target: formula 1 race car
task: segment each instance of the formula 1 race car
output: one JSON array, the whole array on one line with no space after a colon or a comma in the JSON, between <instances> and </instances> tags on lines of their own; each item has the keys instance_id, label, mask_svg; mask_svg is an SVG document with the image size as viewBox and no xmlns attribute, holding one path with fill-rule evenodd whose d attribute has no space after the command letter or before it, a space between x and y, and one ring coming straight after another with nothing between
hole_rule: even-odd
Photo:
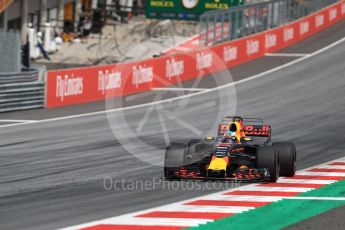
<instances>
[{"instance_id":1,"label":"formula 1 race car","mask_svg":"<svg viewBox=\"0 0 345 230\"><path fill-rule=\"evenodd\" d=\"M203 140L197 139L191 140L186 143L175 143L167 147L165 158L164 172L166 179L199 179L204 180L208 179L215 180L236 180L252 182L259 181L276 182L279 176L291 177L295 175L296 167L296 149L294 144L289 142L279 142L271 144L271 126L263 124L263 120L256 118L247 118L226 116L219 125L217 137L208 136Z\"/></svg>"}]
</instances>

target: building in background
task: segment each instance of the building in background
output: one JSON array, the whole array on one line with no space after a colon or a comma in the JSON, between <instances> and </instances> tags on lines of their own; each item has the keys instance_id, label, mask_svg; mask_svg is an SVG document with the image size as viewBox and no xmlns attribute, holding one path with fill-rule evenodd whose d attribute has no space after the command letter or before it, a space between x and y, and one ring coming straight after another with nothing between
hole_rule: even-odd
<instances>
[{"instance_id":1,"label":"building in background","mask_svg":"<svg viewBox=\"0 0 345 230\"><path fill-rule=\"evenodd\" d=\"M54 27L61 32L67 29L71 29L75 30L79 16L83 10L89 10L93 7L98 7L98 0L0 0L0 28L9 29L20 30L22 35L22 41L26 36L26 29L29 25L33 27L38 31L42 31L45 27L45 23L49 22Z\"/></svg>"}]
</instances>

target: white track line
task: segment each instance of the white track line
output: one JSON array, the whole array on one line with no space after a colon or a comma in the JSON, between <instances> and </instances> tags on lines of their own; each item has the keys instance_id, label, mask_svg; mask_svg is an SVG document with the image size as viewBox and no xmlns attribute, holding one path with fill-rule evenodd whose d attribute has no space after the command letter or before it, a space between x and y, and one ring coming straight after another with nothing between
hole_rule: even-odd
<instances>
[{"instance_id":1,"label":"white track line","mask_svg":"<svg viewBox=\"0 0 345 230\"><path fill-rule=\"evenodd\" d=\"M109 219L104 222L101 223L104 224L114 224L112 225L121 224L128 225L128 224L132 225L136 225L163 226L197 226L201 224L206 224L206 223L214 220L209 219L202 219L182 218L152 218L144 217L146 218L127 217L123 217L125 218L117 219Z\"/></svg>"},{"instance_id":2,"label":"white track line","mask_svg":"<svg viewBox=\"0 0 345 230\"><path fill-rule=\"evenodd\" d=\"M272 192L306 192L314 189L312 188L308 188L290 187L274 187L256 186L250 186L239 189L242 191L255 191Z\"/></svg>"},{"instance_id":3,"label":"white track line","mask_svg":"<svg viewBox=\"0 0 345 230\"><path fill-rule=\"evenodd\" d=\"M5 119L0 119L0 122L4 122L4 123L8 122L19 123L29 123L36 122L36 120L19 120Z\"/></svg>"},{"instance_id":4,"label":"white track line","mask_svg":"<svg viewBox=\"0 0 345 230\"><path fill-rule=\"evenodd\" d=\"M269 196L265 198L261 196L251 196L223 195L226 193L238 190L245 190L249 191L251 190L262 191L281 191L285 192L289 191L302 192L313 190L308 188L306 189L293 187L285 188L273 187L272 190L268 186L268 190L264 187L256 186L258 184L251 184L242 186L227 190L206 195L161 206L137 212L135 212L101 220L99 220L83 224L62 229L60 230L72 230L85 228L101 224L130 224L135 225L142 224L146 225L159 224L164 224L168 221L172 221L176 219L182 220L179 218L149 218L135 217L137 216L151 212L158 211L165 211L204 212L235 213L239 213L253 209L253 207L233 206L226 206L200 205L189 205L188 203L199 200L213 200L217 197L223 200L226 199L237 199L235 198L225 198L228 197L239 197L240 201L243 200L257 198L256 201L260 201L257 199L289 199L292 197L281 197ZM331 161L316 165L306 169L298 171L299 174L307 170L329 164L331 162L336 162L340 161L345 162L345 156ZM195 222L183 222L189 226L194 226ZM137 222L138 219L144 219L149 222ZM181 226L178 221L172 225ZM277 182L282 182L288 179L281 179ZM206 220L195 219L197 222ZM295 180L295 183L298 184L300 180ZM315 182L315 180L310 180L310 183ZM327 182L333 183L332 179ZM301 181L304 183L305 179ZM319 199L323 199L318 197L317 197ZM309 199L315 198L313 197Z\"/></svg>"},{"instance_id":5,"label":"white track line","mask_svg":"<svg viewBox=\"0 0 345 230\"><path fill-rule=\"evenodd\" d=\"M279 196L269 196L251 195L225 195L219 194L208 198L208 200L215 200L234 201L244 201L248 202L252 201L261 202L272 202L280 200L285 197ZM254 191L262 191L259 186L259 188ZM238 190L244 191L243 190L239 188ZM247 191L249 190L244 190Z\"/></svg>"},{"instance_id":6,"label":"white track line","mask_svg":"<svg viewBox=\"0 0 345 230\"><path fill-rule=\"evenodd\" d=\"M197 209L197 212L214 213L241 213L255 208L251 207L245 207L225 206L209 206L189 205L184 205L180 204L182 205L169 205L159 208L159 211L171 211L180 212L178 211L189 212L187 211L193 212Z\"/></svg>"},{"instance_id":7,"label":"white track line","mask_svg":"<svg viewBox=\"0 0 345 230\"><path fill-rule=\"evenodd\" d=\"M168 103L185 98L202 95L222 89L257 79L265 76L272 73L279 71L283 69L294 65L324 52L344 42L345 41L345 37L325 47L314 52L307 56L302 57L282 65L274 68L255 75L241 80L213 88L191 94L188 94L173 98L161 100L143 104L131 106L129 107L119 108L107 110L81 114L55 118L40 120L34 123L30 123L12 124L1 126L4 127L10 127L23 125L36 124L40 123L57 121L76 118L92 116L103 114L116 112L129 110L136 109L163 103ZM274 75L269 76L273 77Z\"/></svg>"},{"instance_id":8,"label":"white track line","mask_svg":"<svg viewBox=\"0 0 345 230\"><path fill-rule=\"evenodd\" d=\"M265 56L270 57L302 57L309 56L310 54L294 53L266 53Z\"/></svg>"},{"instance_id":9,"label":"white track line","mask_svg":"<svg viewBox=\"0 0 345 230\"><path fill-rule=\"evenodd\" d=\"M295 175L299 175L303 176L301 175L314 176L327 176L334 177L332 176L337 177L337 176L344 177L345 175L345 173L343 172L302 172Z\"/></svg>"},{"instance_id":10,"label":"white track line","mask_svg":"<svg viewBox=\"0 0 345 230\"><path fill-rule=\"evenodd\" d=\"M171 88L168 87L164 88L154 88L151 90L158 91L203 91L208 89L206 88Z\"/></svg>"},{"instance_id":11,"label":"white track line","mask_svg":"<svg viewBox=\"0 0 345 230\"><path fill-rule=\"evenodd\" d=\"M301 184L330 184L336 182L336 180L318 180L310 179L312 180L300 179L294 179L282 178L277 180L278 183L287 183L296 184L294 183Z\"/></svg>"},{"instance_id":12,"label":"white track line","mask_svg":"<svg viewBox=\"0 0 345 230\"><path fill-rule=\"evenodd\" d=\"M344 169L345 171L345 165L323 165L317 168L321 169Z\"/></svg>"}]
</instances>

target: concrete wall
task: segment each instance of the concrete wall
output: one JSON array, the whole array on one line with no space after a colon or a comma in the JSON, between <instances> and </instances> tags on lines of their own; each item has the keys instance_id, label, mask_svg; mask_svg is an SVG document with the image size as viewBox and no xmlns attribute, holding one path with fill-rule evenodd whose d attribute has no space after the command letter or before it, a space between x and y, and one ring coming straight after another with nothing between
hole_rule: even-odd
<instances>
[{"instance_id":1,"label":"concrete wall","mask_svg":"<svg viewBox=\"0 0 345 230\"><path fill-rule=\"evenodd\" d=\"M4 31L0 30L0 48L1 52L0 59L0 73L8 73L19 72L21 71L20 56L20 49L21 45L20 40L20 34L16 31Z\"/></svg>"}]
</instances>

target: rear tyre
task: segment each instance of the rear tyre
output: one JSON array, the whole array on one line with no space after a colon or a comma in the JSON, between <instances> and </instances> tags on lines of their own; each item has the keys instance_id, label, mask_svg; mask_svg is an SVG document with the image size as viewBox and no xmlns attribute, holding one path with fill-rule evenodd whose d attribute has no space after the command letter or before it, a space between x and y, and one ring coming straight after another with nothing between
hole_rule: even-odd
<instances>
[{"instance_id":1,"label":"rear tyre","mask_svg":"<svg viewBox=\"0 0 345 230\"><path fill-rule=\"evenodd\" d=\"M260 146L257 150L256 157L257 155L257 168L259 169L263 169L265 168L269 170L270 176L269 182L276 182L279 176L279 159L278 155L274 150L273 146Z\"/></svg>"},{"instance_id":2,"label":"rear tyre","mask_svg":"<svg viewBox=\"0 0 345 230\"><path fill-rule=\"evenodd\" d=\"M275 150L278 154L279 155L280 167L280 176L292 177L295 175L296 169L296 148L294 144L293 143L285 142L276 142L278 143L273 143L273 146Z\"/></svg>"},{"instance_id":3,"label":"rear tyre","mask_svg":"<svg viewBox=\"0 0 345 230\"><path fill-rule=\"evenodd\" d=\"M164 169L164 175L166 179L179 179L179 176L176 175L176 172L178 172L180 168L180 167L184 166L185 156L187 148L187 145L185 144L173 143L175 144L171 144L171 146L167 147L165 156Z\"/></svg>"}]
</instances>

